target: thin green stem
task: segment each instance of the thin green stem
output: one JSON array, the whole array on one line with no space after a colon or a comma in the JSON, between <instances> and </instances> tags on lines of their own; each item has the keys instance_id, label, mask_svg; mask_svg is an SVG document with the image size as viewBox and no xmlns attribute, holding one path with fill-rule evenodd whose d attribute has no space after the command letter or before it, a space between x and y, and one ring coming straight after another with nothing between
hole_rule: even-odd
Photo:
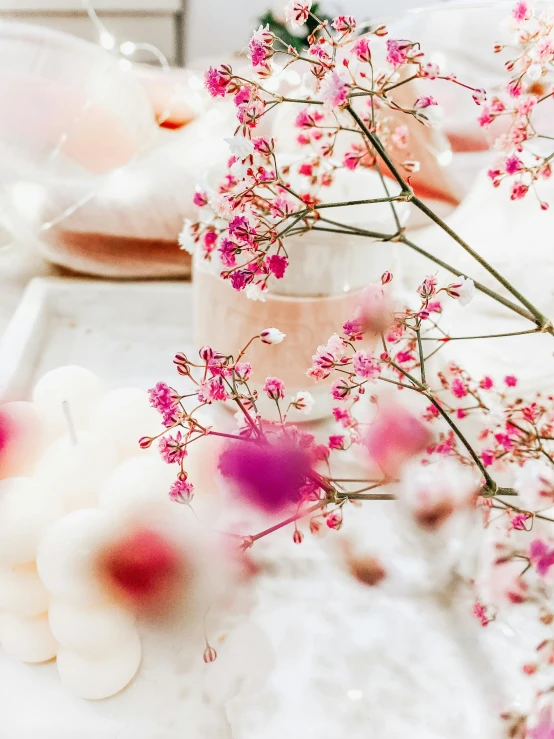
<instances>
[{"instance_id":1,"label":"thin green stem","mask_svg":"<svg viewBox=\"0 0 554 739\"><path fill-rule=\"evenodd\" d=\"M554 330L549 319L543 314L528 300L505 278L455 232L421 200L416 195L412 199L412 203L454 240L487 271L512 295L532 314L534 321L540 328L553 335L554 335Z\"/></svg>"}]
</instances>

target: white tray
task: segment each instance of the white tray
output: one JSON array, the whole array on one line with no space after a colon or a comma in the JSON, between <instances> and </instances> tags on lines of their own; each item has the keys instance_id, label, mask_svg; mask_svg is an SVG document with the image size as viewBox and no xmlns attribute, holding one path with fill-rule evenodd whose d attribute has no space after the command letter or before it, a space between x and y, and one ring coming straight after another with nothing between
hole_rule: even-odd
<instances>
[{"instance_id":1,"label":"white tray","mask_svg":"<svg viewBox=\"0 0 554 739\"><path fill-rule=\"evenodd\" d=\"M98 374L112 387L134 386L150 388L156 381L174 379L175 373L172 358L177 351L190 351L192 344L191 310L192 306L192 289L190 283L162 281L130 283L61 278L36 278L30 282L0 342L0 396L4 399L24 399L38 378L47 371L61 365L74 364L85 366Z\"/></svg>"}]
</instances>

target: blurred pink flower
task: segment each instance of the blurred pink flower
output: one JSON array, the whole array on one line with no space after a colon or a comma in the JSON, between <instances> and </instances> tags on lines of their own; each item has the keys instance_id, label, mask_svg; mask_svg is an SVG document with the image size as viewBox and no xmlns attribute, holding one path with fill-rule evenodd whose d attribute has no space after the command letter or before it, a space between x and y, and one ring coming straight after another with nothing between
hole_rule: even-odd
<instances>
[{"instance_id":1,"label":"blurred pink flower","mask_svg":"<svg viewBox=\"0 0 554 739\"><path fill-rule=\"evenodd\" d=\"M403 407L395 404L391 404L381 409L368 431L365 441L368 450L371 457L387 475L395 475L401 465L424 450L430 444L432 436L429 426Z\"/></svg>"},{"instance_id":2,"label":"blurred pink flower","mask_svg":"<svg viewBox=\"0 0 554 739\"><path fill-rule=\"evenodd\" d=\"M538 718L538 723L533 727L528 730L528 739L554 739L554 718L552 714L552 706L545 706L541 711Z\"/></svg>"},{"instance_id":3,"label":"blurred pink flower","mask_svg":"<svg viewBox=\"0 0 554 739\"><path fill-rule=\"evenodd\" d=\"M224 450L219 459L219 469L222 475L234 483L238 494L250 505L270 513L276 513L301 501L300 491L312 471L312 456L308 450L296 447L287 439L280 439L272 443L238 442L231 444Z\"/></svg>"}]
</instances>

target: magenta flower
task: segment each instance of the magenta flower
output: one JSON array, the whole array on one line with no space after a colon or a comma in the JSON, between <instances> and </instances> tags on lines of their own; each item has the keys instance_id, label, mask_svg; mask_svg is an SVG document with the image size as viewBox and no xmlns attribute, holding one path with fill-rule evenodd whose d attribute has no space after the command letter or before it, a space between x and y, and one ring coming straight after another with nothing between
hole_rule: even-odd
<instances>
[{"instance_id":1,"label":"magenta flower","mask_svg":"<svg viewBox=\"0 0 554 739\"><path fill-rule=\"evenodd\" d=\"M222 377L219 375L202 382L197 395L199 401L203 403L210 403L218 401L225 401L228 397L223 381Z\"/></svg>"},{"instance_id":2,"label":"magenta flower","mask_svg":"<svg viewBox=\"0 0 554 739\"><path fill-rule=\"evenodd\" d=\"M213 98L220 97L218 96L224 97L226 93L226 89L230 80L229 75L221 70L210 67L205 74L204 80L206 89Z\"/></svg>"},{"instance_id":3,"label":"magenta flower","mask_svg":"<svg viewBox=\"0 0 554 739\"><path fill-rule=\"evenodd\" d=\"M246 288L254 279L254 275L251 271L247 270L234 270L229 276L232 285L235 290L240 291Z\"/></svg>"},{"instance_id":4,"label":"magenta flower","mask_svg":"<svg viewBox=\"0 0 554 739\"><path fill-rule=\"evenodd\" d=\"M240 362L235 365L235 373L238 380L245 382L247 382L251 374L252 370L252 365L247 362Z\"/></svg>"},{"instance_id":5,"label":"magenta flower","mask_svg":"<svg viewBox=\"0 0 554 739\"><path fill-rule=\"evenodd\" d=\"M545 706L541 711L538 718L538 723L533 727L529 729L527 733L528 739L554 739L554 719L551 706Z\"/></svg>"},{"instance_id":6,"label":"magenta flower","mask_svg":"<svg viewBox=\"0 0 554 739\"><path fill-rule=\"evenodd\" d=\"M484 466L486 467L490 466L494 463L495 459L495 457L494 453L490 450L485 450L481 453L481 457L483 461Z\"/></svg>"},{"instance_id":7,"label":"magenta flower","mask_svg":"<svg viewBox=\"0 0 554 739\"><path fill-rule=\"evenodd\" d=\"M284 256L273 254L266 259L266 264L272 274L278 279L283 278L289 263L287 258Z\"/></svg>"},{"instance_id":8,"label":"magenta flower","mask_svg":"<svg viewBox=\"0 0 554 739\"><path fill-rule=\"evenodd\" d=\"M333 382L330 388L330 392L332 396L335 400L343 401L347 398L351 391L351 386L345 378L339 378Z\"/></svg>"},{"instance_id":9,"label":"magenta flower","mask_svg":"<svg viewBox=\"0 0 554 739\"><path fill-rule=\"evenodd\" d=\"M402 464L426 449L432 439L432 434L428 425L401 406L392 404L382 408L371 425L365 439L365 443L371 457L388 476L395 475Z\"/></svg>"},{"instance_id":10,"label":"magenta flower","mask_svg":"<svg viewBox=\"0 0 554 739\"><path fill-rule=\"evenodd\" d=\"M190 503L193 497L193 485L185 480L178 478L171 486L169 492L169 496L172 501L188 504Z\"/></svg>"},{"instance_id":11,"label":"magenta flower","mask_svg":"<svg viewBox=\"0 0 554 739\"><path fill-rule=\"evenodd\" d=\"M342 33L352 33L356 28L356 19L352 16L341 15L333 19L332 26L337 32Z\"/></svg>"},{"instance_id":12,"label":"magenta flower","mask_svg":"<svg viewBox=\"0 0 554 739\"><path fill-rule=\"evenodd\" d=\"M397 68L406 62L408 58L408 51L412 46L412 42L405 40L399 40L389 39L387 42L387 50L386 61L394 67Z\"/></svg>"},{"instance_id":13,"label":"magenta flower","mask_svg":"<svg viewBox=\"0 0 554 739\"><path fill-rule=\"evenodd\" d=\"M344 447L345 439L344 435L330 435L328 445L330 449L343 449Z\"/></svg>"},{"instance_id":14,"label":"magenta flower","mask_svg":"<svg viewBox=\"0 0 554 739\"><path fill-rule=\"evenodd\" d=\"M544 540L540 539L535 539L530 543L528 552L530 560L539 575L543 577L547 574L551 566L554 565L554 548L550 548Z\"/></svg>"},{"instance_id":15,"label":"magenta flower","mask_svg":"<svg viewBox=\"0 0 554 739\"><path fill-rule=\"evenodd\" d=\"M521 182L513 184L510 196L510 200L518 200L524 198L527 193L529 189L528 185Z\"/></svg>"},{"instance_id":16,"label":"magenta flower","mask_svg":"<svg viewBox=\"0 0 554 739\"><path fill-rule=\"evenodd\" d=\"M321 99L326 107L332 109L339 108L347 102L348 94L348 84L334 71L327 74L321 84L320 93Z\"/></svg>"},{"instance_id":17,"label":"magenta flower","mask_svg":"<svg viewBox=\"0 0 554 739\"><path fill-rule=\"evenodd\" d=\"M357 376L365 379L374 380L379 376L381 369L381 364L368 350L359 350L353 355L352 364L354 371Z\"/></svg>"},{"instance_id":18,"label":"magenta flower","mask_svg":"<svg viewBox=\"0 0 554 739\"><path fill-rule=\"evenodd\" d=\"M515 6L512 11L512 17L518 22L522 22L529 19L532 14L528 3L524 0L520 0Z\"/></svg>"},{"instance_id":19,"label":"magenta flower","mask_svg":"<svg viewBox=\"0 0 554 739\"><path fill-rule=\"evenodd\" d=\"M452 382L451 387L451 392L455 397L460 399L464 397L468 394L467 388L463 381L459 378L455 378Z\"/></svg>"},{"instance_id":20,"label":"magenta flower","mask_svg":"<svg viewBox=\"0 0 554 739\"><path fill-rule=\"evenodd\" d=\"M369 62L371 59L371 53L369 41L366 37L360 37L356 42L353 47L353 52L356 56L359 61L364 62Z\"/></svg>"},{"instance_id":21,"label":"magenta flower","mask_svg":"<svg viewBox=\"0 0 554 739\"><path fill-rule=\"evenodd\" d=\"M285 386L283 382L278 378L274 377L267 377L264 385L263 389L269 398L276 401L284 398L285 392Z\"/></svg>"},{"instance_id":22,"label":"magenta flower","mask_svg":"<svg viewBox=\"0 0 554 739\"><path fill-rule=\"evenodd\" d=\"M162 416L164 426L171 426L177 419L179 412L179 406L178 408L179 398L177 392L164 383L160 382L148 391L151 406L157 410Z\"/></svg>"},{"instance_id":23,"label":"magenta flower","mask_svg":"<svg viewBox=\"0 0 554 739\"><path fill-rule=\"evenodd\" d=\"M223 476L233 482L237 493L250 505L270 513L276 513L301 501L301 491L312 471L312 458L308 450L295 447L285 439L279 439L276 443L238 442L230 445L224 450L219 459L219 470Z\"/></svg>"},{"instance_id":24,"label":"magenta flower","mask_svg":"<svg viewBox=\"0 0 554 739\"><path fill-rule=\"evenodd\" d=\"M167 464L172 464L176 463L180 464L187 454L186 447L183 442L183 437L180 431L174 436L169 435L161 438L159 442L159 451L162 458Z\"/></svg>"}]
</instances>

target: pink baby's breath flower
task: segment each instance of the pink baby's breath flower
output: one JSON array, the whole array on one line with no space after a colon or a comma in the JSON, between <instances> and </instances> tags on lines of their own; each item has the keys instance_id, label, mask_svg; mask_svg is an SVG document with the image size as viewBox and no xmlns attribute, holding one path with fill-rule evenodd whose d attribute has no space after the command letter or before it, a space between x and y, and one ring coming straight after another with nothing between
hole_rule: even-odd
<instances>
[{"instance_id":1,"label":"pink baby's breath flower","mask_svg":"<svg viewBox=\"0 0 554 739\"><path fill-rule=\"evenodd\" d=\"M505 384L509 387L514 387L516 386L518 381L517 379L518 378L513 375L509 375L504 378L504 380Z\"/></svg>"},{"instance_id":2,"label":"pink baby's breath flower","mask_svg":"<svg viewBox=\"0 0 554 739\"><path fill-rule=\"evenodd\" d=\"M269 256L266 260L266 264L272 274L278 279L282 279L284 276L289 263L287 258L285 256L274 254Z\"/></svg>"},{"instance_id":3,"label":"pink baby's breath flower","mask_svg":"<svg viewBox=\"0 0 554 739\"><path fill-rule=\"evenodd\" d=\"M408 56L408 52L412 46L412 42L405 40L399 40L389 39L386 43L387 48L386 61L394 67L397 68L406 63Z\"/></svg>"},{"instance_id":4,"label":"pink baby's breath flower","mask_svg":"<svg viewBox=\"0 0 554 739\"><path fill-rule=\"evenodd\" d=\"M235 270L229 274L229 279L234 289L238 291L242 291L252 282L254 278L254 274L249 270L242 269L244 270Z\"/></svg>"},{"instance_id":5,"label":"pink baby's breath flower","mask_svg":"<svg viewBox=\"0 0 554 739\"><path fill-rule=\"evenodd\" d=\"M148 391L150 404L154 408L162 415L164 425L169 426L175 422L179 411L178 407L179 397L177 392L164 383L160 382Z\"/></svg>"},{"instance_id":6,"label":"pink baby's breath flower","mask_svg":"<svg viewBox=\"0 0 554 739\"><path fill-rule=\"evenodd\" d=\"M401 466L411 458L425 450L431 441L432 435L429 426L400 405L390 404L381 409L370 427L365 439L365 443L371 457L387 475L391 476L396 474Z\"/></svg>"},{"instance_id":7,"label":"pink baby's breath flower","mask_svg":"<svg viewBox=\"0 0 554 739\"><path fill-rule=\"evenodd\" d=\"M422 298L427 299L433 296L436 292L437 280L436 276L432 275L425 278L425 279L419 287L418 290L419 293Z\"/></svg>"},{"instance_id":8,"label":"pink baby's breath flower","mask_svg":"<svg viewBox=\"0 0 554 739\"><path fill-rule=\"evenodd\" d=\"M352 149L345 153L343 160L343 164L346 169L353 171L357 168L360 163L362 156L356 149Z\"/></svg>"},{"instance_id":9,"label":"pink baby's breath flower","mask_svg":"<svg viewBox=\"0 0 554 739\"><path fill-rule=\"evenodd\" d=\"M290 24L293 29L297 29L304 25L308 19L312 5L312 0L290 0L288 4L285 7L285 20Z\"/></svg>"},{"instance_id":10,"label":"pink baby's breath flower","mask_svg":"<svg viewBox=\"0 0 554 739\"><path fill-rule=\"evenodd\" d=\"M336 71L332 71L325 76L320 88L320 95L325 107L332 109L341 108L347 102L348 96L348 84L340 77Z\"/></svg>"},{"instance_id":11,"label":"pink baby's breath flower","mask_svg":"<svg viewBox=\"0 0 554 739\"><path fill-rule=\"evenodd\" d=\"M491 377L485 376L479 383L479 387L485 390L489 390L493 388L494 383Z\"/></svg>"},{"instance_id":12,"label":"pink baby's breath flower","mask_svg":"<svg viewBox=\"0 0 554 739\"><path fill-rule=\"evenodd\" d=\"M242 362L235 365L235 374L238 379L243 382L247 382L251 374L252 370L252 365L247 362Z\"/></svg>"},{"instance_id":13,"label":"pink baby's breath flower","mask_svg":"<svg viewBox=\"0 0 554 739\"><path fill-rule=\"evenodd\" d=\"M223 97L226 95L226 89L229 84L230 76L226 70L222 69L216 69L211 67L206 71L204 79L205 86L210 95L215 98L220 96Z\"/></svg>"},{"instance_id":14,"label":"pink baby's breath flower","mask_svg":"<svg viewBox=\"0 0 554 739\"><path fill-rule=\"evenodd\" d=\"M334 19L332 23L332 27L338 32L344 34L348 34L353 33L356 28L356 19L352 16L340 15Z\"/></svg>"},{"instance_id":15,"label":"pink baby's breath flower","mask_svg":"<svg viewBox=\"0 0 554 739\"><path fill-rule=\"evenodd\" d=\"M372 355L368 350L359 350L352 356L352 366L356 375L359 377L370 380L376 380L381 371L381 362Z\"/></svg>"},{"instance_id":16,"label":"pink baby's breath flower","mask_svg":"<svg viewBox=\"0 0 554 739\"><path fill-rule=\"evenodd\" d=\"M495 460L495 456L493 451L489 450L485 450L481 453L481 457L483 461L484 466L487 467L491 466L494 462Z\"/></svg>"},{"instance_id":17,"label":"pink baby's breath flower","mask_svg":"<svg viewBox=\"0 0 554 739\"><path fill-rule=\"evenodd\" d=\"M326 523L327 527L334 530L338 530L342 527L343 521L342 515L338 512L329 515L326 519Z\"/></svg>"},{"instance_id":18,"label":"pink baby's breath flower","mask_svg":"<svg viewBox=\"0 0 554 739\"><path fill-rule=\"evenodd\" d=\"M519 0L514 7L512 11L512 16L514 20L520 23L530 19L532 16L532 11L529 4L526 0Z\"/></svg>"},{"instance_id":19,"label":"pink baby's breath flower","mask_svg":"<svg viewBox=\"0 0 554 739\"><path fill-rule=\"evenodd\" d=\"M248 504L270 513L275 513L297 504L301 498L300 491L313 470L311 456L307 450L295 447L285 439L279 439L271 443L239 442L230 445L224 450L219 459L219 469L223 477L231 481L236 492Z\"/></svg>"},{"instance_id":20,"label":"pink baby's breath flower","mask_svg":"<svg viewBox=\"0 0 554 739\"><path fill-rule=\"evenodd\" d=\"M520 158L516 155L512 155L507 158L504 163L504 167L505 171L508 175L512 175L517 173L521 171L524 167L523 163Z\"/></svg>"},{"instance_id":21,"label":"pink baby's breath flower","mask_svg":"<svg viewBox=\"0 0 554 739\"><path fill-rule=\"evenodd\" d=\"M491 620L488 616L486 607L482 605L478 600L473 607L473 613L480 621L482 626L487 626Z\"/></svg>"},{"instance_id":22,"label":"pink baby's breath flower","mask_svg":"<svg viewBox=\"0 0 554 739\"><path fill-rule=\"evenodd\" d=\"M345 378L339 378L331 384L330 391L332 397L336 400L342 401L346 399L349 395L351 391L351 386Z\"/></svg>"},{"instance_id":23,"label":"pink baby's breath flower","mask_svg":"<svg viewBox=\"0 0 554 739\"><path fill-rule=\"evenodd\" d=\"M329 448L335 450L339 450L344 449L345 437L344 435L330 435L328 443Z\"/></svg>"},{"instance_id":24,"label":"pink baby's breath flower","mask_svg":"<svg viewBox=\"0 0 554 739\"><path fill-rule=\"evenodd\" d=\"M264 391L270 399L275 400L279 400L284 398L285 392L285 386L283 382L278 378L274 377L267 377L263 389Z\"/></svg>"},{"instance_id":25,"label":"pink baby's breath flower","mask_svg":"<svg viewBox=\"0 0 554 739\"><path fill-rule=\"evenodd\" d=\"M527 521L531 518L531 514L524 513L520 513L515 515L511 518L511 527L516 530L526 530L526 525Z\"/></svg>"},{"instance_id":26,"label":"pink baby's breath flower","mask_svg":"<svg viewBox=\"0 0 554 739\"><path fill-rule=\"evenodd\" d=\"M348 409L339 407L334 407L332 410L333 416L336 421L341 424L344 428L348 428L352 425L353 421L350 411Z\"/></svg>"},{"instance_id":27,"label":"pink baby's breath flower","mask_svg":"<svg viewBox=\"0 0 554 739\"><path fill-rule=\"evenodd\" d=\"M351 341L361 340L363 333L363 327L359 319L355 318L347 321L343 325L343 331L346 337Z\"/></svg>"},{"instance_id":28,"label":"pink baby's breath flower","mask_svg":"<svg viewBox=\"0 0 554 739\"><path fill-rule=\"evenodd\" d=\"M169 492L169 496L172 501L187 504L191 503L193 496L193 485L186 480L179 478L172 485Z\"/></svg>"},{"instance_id":29,"label":"pink baby's breath flower","mask_svg":"<svg viewBox=\"0 0 554 739\"><path fill-rule=\"evenodd\" d=\"M548 574L549 570L554 564L554 548L552 548L543 540L537 538L530 543L528 553L530 561L535 568L538 574L542 577Z\"/></svg>"},{"instance_id":30,"label":"pink baby's breath flower","mask_svg":"<svg viewBox=\"0 0 554 739\"><path fill-rule=\"evenodd\" d=\"M175 463L180 464L187 454L186 446L184 444L183 436L179 430L175 435L176 436L167 435L161 438L158 444L160 455L165 462L169 464Z\"/></svg>"},{"instance_id":31,"label":"pink baby's breath flower","mask_svg":"<svg viewBox=\"0 0 554 739\"><path fill-rule=\"evenodd\" d=\"M364 62L370 62L371 58L371 52L370 45L369 41L367 37L363 36L357 40L353 47L352 51L356 56L359 61Z\"/></svg>"},{"instance_id":32,"label":"pink baby's breath flower","mask_svg":"<svg viewBox=\"0 0 554 739\"><path fill-rule=\"evenodd\" d=\"M492 114L490 109L488 107L484 107L481 113L477 119L479 125L483 128L488 128L493 122L495 118Z\"/></svg>"},{"instance_id":33,"label":"pink baby's breath flower","mask_svg":"<svg viewBox=\"0 0 554 739\"><path fill-rule=\"evenodd\" d=\"M229 239L223 239L223 240L218 248L218 250L222 264L230 269L236 265L236 253L238 248L236 244Z\"/></svg>"},{"instance_id":34,"label":"pink baby's breath flower","mask_svg":"<svg viewBox=\"0 0 554 739\"><path fill-rule=\"evenodd\" d=\"M201 382L197 396L199 401L203 403L209 403L227 400L228 396L221 376L217 376Z\"/></svg>"},{"instance_id":35,"label":"pink baby's breath flower","mask_svg":"<svg viewBox=\"0 0 554 739\"><path fill-rule=\"evenodd\" d=\"M463 380L457 377L452 381L450 390L455 397L460 399L468 395L468 390Z\"/></svg>"}]
</instances>

